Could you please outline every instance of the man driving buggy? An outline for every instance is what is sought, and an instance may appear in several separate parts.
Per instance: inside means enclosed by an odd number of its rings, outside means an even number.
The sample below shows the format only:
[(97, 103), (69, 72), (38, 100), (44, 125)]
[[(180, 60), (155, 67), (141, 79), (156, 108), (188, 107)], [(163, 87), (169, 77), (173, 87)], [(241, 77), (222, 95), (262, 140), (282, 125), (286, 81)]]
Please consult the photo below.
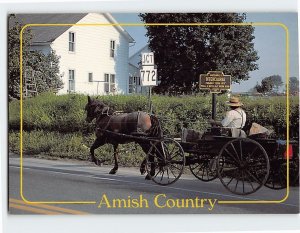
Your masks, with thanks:
[[(246, 137), (246, 133), (241, 129), (245, 126), (246, 118), (246, 114), (244, 110), (242, 108), (243, 104), (240, 101), (238, 97), (231, 97), (229, 101), (226, 101), (226, 105), (230, 106), (230, 110), (226, 112), (225, 118), (220, 122), (211, 119), (210, 122), (213, 128), (220, 127), (221, 127), (228, 130), (230, 134), (231, 137)], [(182, 140), (187, 142), (190, 141), (195, 141), (200, 140), (203, 134), (194, 130), (187, 129), (183, 129), (182, 134)]]
[(246, 136), (245, 132), (241, 129), (245, 126), (246, 119), (246, 115), (245, 111), (240, 107), (243, 106), (238, 97), (231, 97), (229, 101), (226, 101), (226, 105), (230, 106), (230, 111), (227, 111), (224, 119), (220, 122), (214, 121), (215, 120), (210, 120), (211, 125), (214, 126), (218, 126), (226, 128), (229, 128), (231, 131), (231, 136), (234, 137), (246, 137)]

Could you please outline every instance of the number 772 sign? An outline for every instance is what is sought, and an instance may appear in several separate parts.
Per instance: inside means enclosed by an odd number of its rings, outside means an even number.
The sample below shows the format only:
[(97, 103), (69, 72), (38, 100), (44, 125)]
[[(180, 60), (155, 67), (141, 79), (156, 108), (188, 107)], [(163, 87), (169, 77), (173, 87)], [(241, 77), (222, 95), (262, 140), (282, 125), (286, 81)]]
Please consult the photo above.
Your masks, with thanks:
[(142, 66), (144, 67), (140, 70), (141, 86), (156, 86), (157, 84), (157, 69), (153, 69), (155, 68), (152, 66)]

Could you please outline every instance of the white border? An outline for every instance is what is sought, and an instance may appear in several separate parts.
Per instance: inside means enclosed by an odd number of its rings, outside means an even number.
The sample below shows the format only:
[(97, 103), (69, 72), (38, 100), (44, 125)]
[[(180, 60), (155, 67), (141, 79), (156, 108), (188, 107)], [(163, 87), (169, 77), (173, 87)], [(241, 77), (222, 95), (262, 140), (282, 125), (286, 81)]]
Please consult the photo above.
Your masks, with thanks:
[(49, 233), (64, 232), (70, 232), (74, 233), (81, 232), (128, 232), (132, 233), (137, 232), (204, 232), (244, 231), (287, 230), (293, 230), (300, 229), (300, 219), (299, 215), (199, 215), (101, 215), (79, 216), (8, 216), (7, 211), (7, 110), (7, 94), (6, 90), (7, 84), (6, 42), (7, 14), (12, 13), (40, 13), (93, 12), (97, 11), (114, 13), (155, 12), (266, 12), (296, 12), (298, 0), (209, 0), (186, 0), (182, 1), (168, 0), (134, 0), (130, 1), (126, 0), (107, 0), (103, 2), (92, 0), (85, 2), (79, 0), (71, 1), (75, 4), (70, 4), (71, 0), (57, 1), (46, 0), (47, 4), (37, 0), (31, 0), (29, 4), (22, 1), (13, 0), (7, 1), (0, 0), (0, 83), (0, 105), (2, 109), (0, 117), (1, 124), (0, 127), (1, 176), (2, 216), (1, 216), (3, 231), (4, 233), (11, 232), (29, 233), (40, 232)]

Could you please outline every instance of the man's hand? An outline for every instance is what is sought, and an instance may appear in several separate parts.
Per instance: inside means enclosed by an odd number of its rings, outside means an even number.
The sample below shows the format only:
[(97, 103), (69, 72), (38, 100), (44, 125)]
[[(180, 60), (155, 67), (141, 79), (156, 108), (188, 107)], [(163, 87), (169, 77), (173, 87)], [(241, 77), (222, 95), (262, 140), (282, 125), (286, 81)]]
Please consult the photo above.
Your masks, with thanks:
[(221, 122), (213, 120), (214, 119), (209, 119), (209, 123), (214, 127), (218, 126), (222, 126)]

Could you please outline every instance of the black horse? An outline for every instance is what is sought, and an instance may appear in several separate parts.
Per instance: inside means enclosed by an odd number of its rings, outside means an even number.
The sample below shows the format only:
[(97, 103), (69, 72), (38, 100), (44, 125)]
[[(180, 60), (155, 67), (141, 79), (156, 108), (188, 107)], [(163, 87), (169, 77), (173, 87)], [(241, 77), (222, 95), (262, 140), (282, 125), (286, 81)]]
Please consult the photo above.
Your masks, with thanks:
[[(162, 137), (162, 133), (159, 121), (155, 116), (140, 111), (136, 112), (128, 113), (116, 114), (113, 110), (98, 99), (93, 99), (88, 95), (88, 102), (85, 107), (87, 114), (86, 121), (89, 122), (96, 118), (96, 138), (90, 149), (91, 161), (98, 165), (104, 162), (94, 157), (94, 150), (107, 143), (112, 144), (114, 149), (114, 155), (115, 165), (108, 174), (115, 174), (118, 169), (118, 145), (130, 142), (137, 142), (146, 154), (151, 148), (150, 141), (138, 139), (145, 136), (158, 138)], [(140, 168), (141, 174), (145, 173), (145, 159), (142, 163)], [(123, 135), (130, 135), (135, 137), (127, 137)], [(145, 178), (149, 179), (149, 175)]]

